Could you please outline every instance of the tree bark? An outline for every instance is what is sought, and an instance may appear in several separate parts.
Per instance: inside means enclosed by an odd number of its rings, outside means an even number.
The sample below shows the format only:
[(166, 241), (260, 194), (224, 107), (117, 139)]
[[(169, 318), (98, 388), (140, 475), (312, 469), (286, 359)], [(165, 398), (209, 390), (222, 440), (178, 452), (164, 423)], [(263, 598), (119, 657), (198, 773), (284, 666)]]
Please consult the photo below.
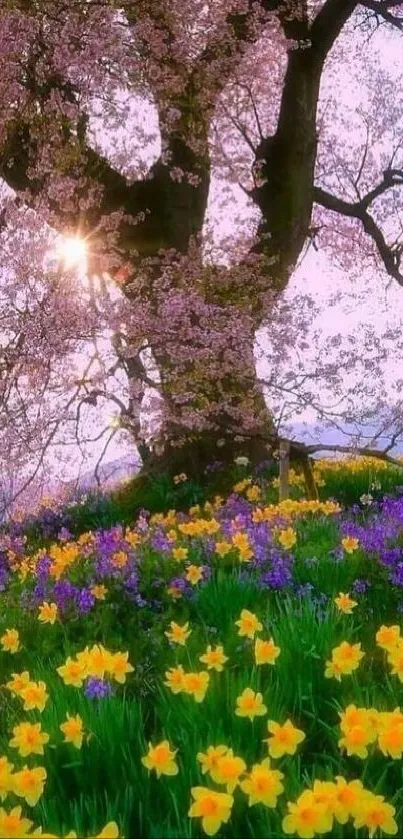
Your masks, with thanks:
[[(242, 363), (234, 364), (233, 368), (223, 376), (215, 375), (222, 362), (220, 354), (210, 347), (210, 356), (204, 365), (194, 360), (190, 351), (188, 364), (178, 371), (167, 354), (156, 350), (155, 355), (161, 377), (160, 389), (168, 404), (168, 419), (156, 444), (157, 449), (164, 448), (163, 455), (154, 454), (147, 464), (147, 469), (161, 469), (171, 474), (185, 473), (189, 476), (200, 478), (205, 472), (207, 466), (217, 460), (228, 465), (239, 455), (247, 456), (253, 465), (269, 458), (276, 434), (272, 416), (267, 406), (257, 376), (253, 354), (254, 334), (252, 330), (246, 348), (244, 337), (237, 350), (236, 343), (233, 349)], [(172, 398), (172, 390), (192, 395), (183, 403)], [(195, 429), (194, 420), (199, 414), (202, 418), (200, 430)]]

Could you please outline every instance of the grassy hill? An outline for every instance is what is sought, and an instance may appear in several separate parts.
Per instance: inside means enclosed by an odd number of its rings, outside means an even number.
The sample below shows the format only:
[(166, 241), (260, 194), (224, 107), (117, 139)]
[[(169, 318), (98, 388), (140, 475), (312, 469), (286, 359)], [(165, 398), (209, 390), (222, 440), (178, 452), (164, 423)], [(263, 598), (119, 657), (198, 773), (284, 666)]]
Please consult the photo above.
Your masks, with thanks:
[(214, 835), (229, 839), (321, 835), (344, 837), (392, 834), (403, 829), (401, 762), (403, 754), (403, 713), (398, 712), (403, 676), (403, 643), (400, 639), (400, 616), (403, 609), (403, 501), (399, 495), (400, 471), (366, 461), (332, 464), (317, 464), (320, 502), (304, 502), (301, 475), (291, 473), (291, 500), (278, 504), (275, 468), (266, 466), (252, 476), (244, 466), (211, 472), (204, 483), (136, 480), (108, 496), (95, 495), (68, 509), (43, 510), (39, 519), (16, 523), (0, 534), (0, 666), (1, 670), (0, 835), (112, 836), (178, 839)]

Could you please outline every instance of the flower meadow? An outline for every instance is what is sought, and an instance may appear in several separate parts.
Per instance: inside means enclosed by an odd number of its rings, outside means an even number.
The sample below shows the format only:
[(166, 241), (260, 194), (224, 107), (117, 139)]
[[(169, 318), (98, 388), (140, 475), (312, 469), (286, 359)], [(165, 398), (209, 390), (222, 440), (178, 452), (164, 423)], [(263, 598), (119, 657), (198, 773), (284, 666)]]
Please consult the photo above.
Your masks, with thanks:
[(341, 466), (317, 466), (322, 501), (305, 501), (298, 475), (290, 476), (295, 498), (273, 504), (273, 481), (248, 474), (247, 463), (239, 464), (231, 493), (191, 507), (186, 512), (173, 509), (154, 514), (144, 508), (132, 522), (72, 533), (65, 524), (38, 549), (17, 524), (0, 533), (0, 837), (48, 836), (107, 837), (256, 837), (313, 836), (356, 837), (402, 835), (403, 827), (403, 497), (385, 493), (383, 464), (351, 507), (325, 496), (328, 472), (346, 482), (357, 468), (344, 460)]

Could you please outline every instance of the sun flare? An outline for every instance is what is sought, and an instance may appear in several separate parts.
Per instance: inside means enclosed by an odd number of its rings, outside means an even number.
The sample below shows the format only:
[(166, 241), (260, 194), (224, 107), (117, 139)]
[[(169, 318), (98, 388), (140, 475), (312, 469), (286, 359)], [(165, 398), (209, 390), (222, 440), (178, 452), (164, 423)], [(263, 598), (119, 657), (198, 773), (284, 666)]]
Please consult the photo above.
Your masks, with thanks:
[(59, 258), (63, 263), (64, 267), (68, 269), (76, 267), (79, 268), (85, 268), (87, 263), (87, 255), (88, 251), (86, 241), (82, 238), (78, 236), (67, 236), (62, 238), (57, 248), (57, 254)]

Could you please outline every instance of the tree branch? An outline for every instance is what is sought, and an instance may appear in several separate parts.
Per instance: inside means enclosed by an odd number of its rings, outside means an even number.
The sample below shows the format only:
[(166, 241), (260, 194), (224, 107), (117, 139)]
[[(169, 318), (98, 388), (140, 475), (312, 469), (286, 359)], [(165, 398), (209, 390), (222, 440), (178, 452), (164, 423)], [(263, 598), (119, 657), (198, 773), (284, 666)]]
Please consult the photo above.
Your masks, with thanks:
[(353, 203), (344, 200), (319, 187), (314, 187), (314, 201), (327, 209), (350, 218), (355, 218), (361, 222), (365, 231), (373, 240), (387, 272), (390, 276), (403, 286), (403, 275), (400, 270), (403, 248), (400, 244), (393, 246), (388, 244), (381, 229), (368, 211), (368, 205), (392, 186), (403, 186), (403, 172), (399, 170), (389, 170), (384, 176), (384, 181), (358, 201)]
[(364, 447), (358, 447), (346, 446), (334, 444), (319, 444), (307, 445), (294, 441), (290, 441), (292, 447), (299, 451), (308, 455), (321, 451), (330, 451), (357, 455), (369, 457), (385, 461), (403, 470), (403, 462), (400, 461), (388, 454), (386, 450), (381, 451), (376, 449), (371, 449)]
[(397, 7), (402, 7), (402, 4), (401, 0), (360, 0), (360, 5), (368, 9), (373, 12), (376, 18), (381, 18), (387, 23), (403, 32), (403, 16), (398, 16), (392, 13), (390, 10)]

